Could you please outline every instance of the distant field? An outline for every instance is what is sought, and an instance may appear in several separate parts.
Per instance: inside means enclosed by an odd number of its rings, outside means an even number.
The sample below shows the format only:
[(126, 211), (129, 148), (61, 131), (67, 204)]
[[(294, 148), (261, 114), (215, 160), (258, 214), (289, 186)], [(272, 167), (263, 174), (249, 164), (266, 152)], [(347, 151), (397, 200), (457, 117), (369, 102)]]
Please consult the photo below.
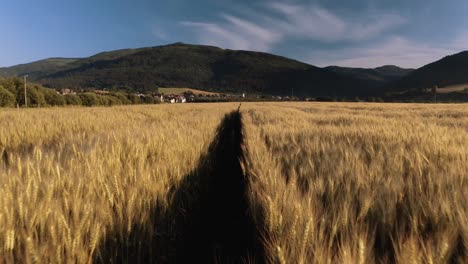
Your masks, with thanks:
[(133, 106), (79, 108), (0, 109), (0, 263), (240, 263), (244, 262), (261, 263), (468, 263), (468, 105), (419, 104), (323, 103), (243, 103), (239, 112), (235, 103)]
[(468, 90), (468, 84), (461, 84), (457, 85), (448, 86), (440, 88), (437, 89), (437, 93), (445, 94), (446, 93), (456, 92), (461, 91)]
[(208, 92), (206, 91), (188, 88), (158, 88), (158, 92), (160, 93), (167, 94), (182, 94), (186, 92), (191, 92), (197, 95), (199, 94), (204, 95), (218, 95), (219, 93)]

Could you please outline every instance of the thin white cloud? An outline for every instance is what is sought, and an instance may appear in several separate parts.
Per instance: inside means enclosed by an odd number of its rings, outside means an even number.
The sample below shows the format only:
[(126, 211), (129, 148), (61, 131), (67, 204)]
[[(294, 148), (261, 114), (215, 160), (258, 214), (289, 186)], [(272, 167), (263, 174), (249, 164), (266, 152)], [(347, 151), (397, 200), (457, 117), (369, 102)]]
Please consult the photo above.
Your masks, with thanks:
[(268, 6), (279, 13), (280, 13), (280, 17), (272, 17), (269, 19), (271, 24), (273, 25), (285, 35), (298, 36), (304, 38), (318, 39), (324, 41), (337, 40), (346, 28), (346, 24), (339, 18), (325, 9), (318, 7), (306, 8), (294, 5), (281, 3), (273, 3)]
[[(299, 54), (295, 51), (289, 51), (296, 54), (296, 58), (318, 66), (336, 65), (354, 67), (366, 67), (370, 68), (390, 64), (411, 68), (417, 68), (446, 56), (460, 51), (468, 47), (468, 34), (461, 34), (456, 38), (439, 45), (434, 42), (426, 42), (396, 35), (398, 29), (409, 23), (408, 19), (397, 14), (390, 13), (380, 10), (366, 10), (358, 15), (345, 15), (336, 11), (331, 11), (316, 4), (298, 4), (290, 2), (280, 2), (276, 1), (262, 4), (257, 10), (249, 9), (243, 10), (243, 17), (222, 14), (219, 21), (202, 22), (186, 21), (180, 23), (185, 27), (190, 29), (200, 43), (235, 49), (263, 51), (272, 51), (277, 45), (299, 40), (311, 43), (316, 47), (326, 45), (333, 44), (334, 48), (317, 48), (313, 51), (305, 51), (303, 55)], [(340, 45), (344, 48), (335, 48)]]
[(351, 39), (356, 40), (364, 40), (378, 36), (393, 29), (403, 25), (407, 23), (406, 19), (400, 16), (391, 14), (382, 14), (378, 17), (372, 17), (369, 22), (360, 22), (355, 25), (354, 24), (354, 28), (349, 28), (350, 32)]
[(464, 50), (468, 49), (468, 31), (466, 32), (462, 32), (457, 35), (452, 44), (453, 48), (460, 50)]
[(336, 51), (323, 50), (311, 52), (308, 56), (308, 62), (320, 66), (337, 65), (347, 67), (359, 67), (372, 68), (388, 64), (409, 68), (417, 68), (440, 59), (452, 53), (459, 51), (455, 45), (455, 43), (451, 43), (444, 47), (438, 47), (396, 36), (393, 36), (383, 41), (370, 46), (346, 48)]
[(257, 10), (249, 10), (244, 14), (250, 14), (249, 19), (224, 14), (220, 16), (221, 20), (213, 22), (184, 21), (180, 24), (190, 29), (201, 43), (235, 49), (245, 49), (261, 51), (270, 51), (277, 44), (292, 38), (328, 42), (352, 41), (357, 42), (366, 40), (375, 37), (404, 24), (406, 20), (401, 16), (389, 14), (364, 14), (357, 19), (346, 19), (326, 9), (316, 5), (308, 5), (304, 6), (287, 3), (274, 2), (265, 4)]
[(302, 38), (328, 42), (347, 41), (363, 41), (374, 37), (405, 24), (407, 22), (405, 18), (394, 14), (384, 14), (364, 13), (360, 16), (356, 18), (348, 18), (340, 16), (316, 5), (307, 6), (276, 2), (268, 4), (268, 7), (278, 13), (280, 17), (274, 19), (276, 24), (282, 29), (286, 35), (292, 35)]
[(220, 24), (210, 23), (206, 23), (187, 21), (181, 22), (182, 25), (192, 29), (197, 35), (198, 40), (204, 44), (219, 46), (225, 48), (262, 51), (270, 51), (274, 44), (281, 40), (281, 35), (271, 30), (246, 20), (230, 15), (222, 15), (224, 22)]
[(156, 28), (153, 28), (153, 34), (158, 40), (167, 41), (169, 40), (169, 37), (166, 31), (158, 27), (154, 27)]

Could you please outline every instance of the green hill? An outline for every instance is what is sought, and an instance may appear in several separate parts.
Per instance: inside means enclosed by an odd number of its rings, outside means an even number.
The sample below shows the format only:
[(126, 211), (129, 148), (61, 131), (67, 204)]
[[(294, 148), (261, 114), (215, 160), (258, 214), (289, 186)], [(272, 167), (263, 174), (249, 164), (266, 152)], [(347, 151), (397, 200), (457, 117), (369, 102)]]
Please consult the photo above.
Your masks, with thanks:
[[(319, 96), (347, 97), (380, 95), (381, 82), (373, 82), (358, 75), (325, 68), (320, 68), (294, 60), (270, 54), (258, 52), (228, 50), (215, 47), (177, 43), (171, 45), (137, 49), (128, 49), (101, 53), (87, 58), (62, 61), (60, 65), (51, 63), (36, 68), (30, 79), (51, 88), (102, 89), (108, 89), (138, 91), (153, 91), (159, 87), (187, 87), (209, 91), (218, 92), (248, 93), (274, 95)], [(13, 71), (11, 67), (4, 71), (18, 77), (26, 71)], [(31, 68), (41, 62), (32, 63), (27, 67)]]
[(341, 74), (349, 76), (378, 85), (383, 85), (389, 82), (397, 80), (407, 75), (415, 70), (412, 69), (406, 69), (391, 65), (381, 66), (383, 67), (371, 68), (355, 68), (334, 66), (330, 66), (325, 68), (325, 69)]
[(78, 61), (80, 59), (66, 58), (50, 58), (30, 63), (17, 65), (16, 66), (0, 68), (0, 77), (20, 76), (29, 75), (33, 78), (38, 78), (38, 76), (48, 71), (52, 71), (65, 66), (71, 63)]
[(425, 66), (414, 71), (408, 75), (388, 85), (387, 89), (391, 91), (398, 91), (413, 90), (423, 88), (431, 88), (435, 86), (444, 87), (452, 85), (468, 83), (468, 50), (454, 55), (448, 56), (440, 60)]

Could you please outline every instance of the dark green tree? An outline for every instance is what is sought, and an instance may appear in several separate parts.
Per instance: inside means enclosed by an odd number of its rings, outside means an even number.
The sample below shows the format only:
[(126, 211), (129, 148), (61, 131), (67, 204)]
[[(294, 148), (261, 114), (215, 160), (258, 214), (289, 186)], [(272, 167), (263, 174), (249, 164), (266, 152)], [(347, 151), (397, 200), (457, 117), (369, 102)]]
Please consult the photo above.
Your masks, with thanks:
[(84, 106), (96, 106), (100, 104), (100, 101), (98, 97), (95, 93), (90, 92), (86, 92), (86, 93), (79, 94), (80, 99), (81, 99), (83, 107)]
[(133, 94), (128, 94), (127, 96), (128, 100), (132, 103), (130, 104), (137, 104), (141, 103), (141, 101), (140, 97)]
[(2, 86), (0, 86), (0, 107), (12, 107), (16, 104), (16, 100), (15, 95), (8, 90), (6, 89)]
[(0, 78), (0, 85), (14, 94), (17, 94), (19, 89), (24, 87), (23, 85), (24, 83), (22, 82), (24, 81), (19, 78)]
[[(27, 90), (27, 94), (28, 106), (42, 106), (46, 105), (46, 104), (45, 98), (43, 90), (45, 89), (36, 85), (31, 85), (33, 86), (28, 86)], [(16, 100), (21, 106), (25, 104), (24, 99), (24, 89), (18, 89), (17, 91)]]
[(64, 97), (67, 105), (73, 105), (78, 106), (82, 105), (82, 101), (80, 97), (77, 95), (71, 94), (67, 94), (69, 95), (65, 95)]
[(117, 98), (121, 103), (122, 104), (126, 105), (127, 104), (131, 104), (131, 102), (127, 97), (125, 94), (118, 92), (114, 93), (109, 94)]
[(143, 97), (142, 102), (146, 104), (154, 104), (156, 102), (153, 96), (149, 95), (145, 95), (147, 96)]
[(66, 104), (65, 97), (60, 94), (58, 94), (55, 90), (49, 89), (45, 89), (45, 88), (41, 90), (43, 91), (46, 103), (51, 106), (62, 106)]
[(123, 103), (117, 98), (111, 95), (102, 95), (104, 96), (99, 96), (100, 102), (101, 100), (101, 105), (107, 106), (120, 105)]

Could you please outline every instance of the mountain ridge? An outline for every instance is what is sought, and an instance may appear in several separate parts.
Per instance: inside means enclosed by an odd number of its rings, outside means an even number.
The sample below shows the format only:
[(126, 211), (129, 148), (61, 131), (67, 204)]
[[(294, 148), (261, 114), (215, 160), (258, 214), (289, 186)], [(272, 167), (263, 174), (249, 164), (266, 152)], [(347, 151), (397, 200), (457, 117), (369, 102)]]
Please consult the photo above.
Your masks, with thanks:
[[(330, 66), (322, 68), (296, 60), (270, 53), (225, 49), (213, 46), (193, 45), (180, 42), (161, 46), (148, 47), (101, 52), (86, 58), (52, 58), (0, 69), (0, 76), (21, 76), (28, 73), (31, 80), (52, 88), (97, 89), (109, 89), (139, 91), (152, 91), (159, 87), (190, 87), (209, 91), (277, 95), (348, 97), (363, 96), (382, 96), (386, 93), (405, 91), (432, 82), (436, 75), (430, 66), (451, 58), (448, 64), (465, 65), (468, 71), (468, 51), (452, 55), (417, 69), (406, 69), (393, 65), (385, 65), (374, 68), (357, 68)], [(453, 77), (453, 71), (444, 71), (438, 82), (442, 84), (456, 84), (459, 80), (468, 83), (468, 78), (456, 78), (448, 80)], [(453, 66), (447, 65), (444, 66), (453, 70)]]
[(459, 84), (468, 83), (468, 51), (464, 51), (447, 56), (439, 60), (426, 65), (395, 81), (387, 85), (387, 90), (399, 91), (421, 89), (429, 89), (435, 87), (435, 86), (442, 87)]
[(80, 58), (74, 58), (56, 57), (52, 57), (32, 62), (20, 64), (8, 67), (0, 67), (0, 77), (7, 77), (27, 75), (35, 74), (43, 71), (52, 69), (59, 68), (73, 62), (82, 59)]
[(324, 68), (335, 72), (355, 77), (360, 79), (372, 81), (379, 83), (383, 83), (395, 80), (400, 78), (414, 71), (414, 69), (409, 69), (403, 68), (393, 65), (385, 65), (380, 67), (372, 68), (356, 68), (352, 67), (330, 66)]

